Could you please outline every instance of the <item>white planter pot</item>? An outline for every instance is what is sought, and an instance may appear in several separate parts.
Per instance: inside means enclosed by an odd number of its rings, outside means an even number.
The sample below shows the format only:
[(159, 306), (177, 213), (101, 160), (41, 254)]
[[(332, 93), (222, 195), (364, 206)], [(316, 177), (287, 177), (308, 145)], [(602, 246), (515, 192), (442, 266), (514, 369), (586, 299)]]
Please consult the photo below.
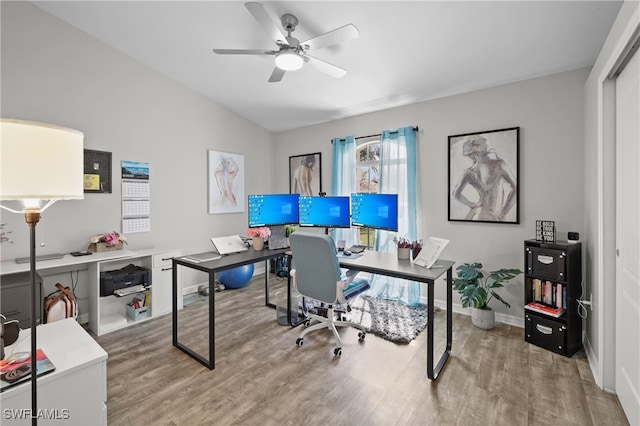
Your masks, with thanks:
[(472, 308), (472, 324), (477, 327), (483, 329), (491, 329), (495, 327), (495, 312), (491, 309), (482, 309)]

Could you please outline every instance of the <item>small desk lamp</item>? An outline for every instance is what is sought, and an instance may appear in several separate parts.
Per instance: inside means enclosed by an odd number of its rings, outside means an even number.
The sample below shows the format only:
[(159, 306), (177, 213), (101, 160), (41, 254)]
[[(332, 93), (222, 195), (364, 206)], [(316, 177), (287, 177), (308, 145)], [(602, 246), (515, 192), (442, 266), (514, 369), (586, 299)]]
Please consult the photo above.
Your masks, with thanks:
[(35, 251), (36, 241), (35, 230), (41, 214), (45, 210), (58, 200), (83, 199), (83, 132), (47, 124), (9, 119), (0, 119), (0, 201), (9, 200), (21, 200), (22, 210), (15, 210), (0, 204), (0, 208), (16, 213), (23, 213), (30, 230), (31, 330), (31, 386), (32, 406), (31, 410), (32, 424), (37, 425), (37, 388), (36, 301), (36, 258)]

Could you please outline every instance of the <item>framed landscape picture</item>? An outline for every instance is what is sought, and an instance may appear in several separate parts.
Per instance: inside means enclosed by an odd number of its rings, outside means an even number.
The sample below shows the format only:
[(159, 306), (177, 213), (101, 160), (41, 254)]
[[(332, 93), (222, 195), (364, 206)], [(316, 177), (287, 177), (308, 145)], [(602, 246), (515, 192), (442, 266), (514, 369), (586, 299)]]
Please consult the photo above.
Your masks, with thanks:
[(448, 221), (503, 223), (519, 224), (519, 127), (448, 136)]
[(316, 196), (322, 191), (321, 182), (321, 152), (313, 153), (289, 157), (290, 193), (297, 193), (301, 195)]

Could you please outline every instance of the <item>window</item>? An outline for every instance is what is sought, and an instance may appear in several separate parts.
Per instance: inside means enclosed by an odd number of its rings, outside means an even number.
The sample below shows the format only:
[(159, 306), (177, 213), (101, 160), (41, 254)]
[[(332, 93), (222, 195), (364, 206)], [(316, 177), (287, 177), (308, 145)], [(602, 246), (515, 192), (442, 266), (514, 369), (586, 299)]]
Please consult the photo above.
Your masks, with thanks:
[[(356, 151), (356, 172), (355, 174), (357, 181), (354, 186), (358, 192), (373, 193), (377, 193), (379, 188), (380, 157), (381, 147), (381, 142), (379, 136), (366, 139), (358, 144)], [(375, 239), (375, 230), (368, 228), (361, 228), (359, 232), (359, 244), (369, 246), (373, 246)]]

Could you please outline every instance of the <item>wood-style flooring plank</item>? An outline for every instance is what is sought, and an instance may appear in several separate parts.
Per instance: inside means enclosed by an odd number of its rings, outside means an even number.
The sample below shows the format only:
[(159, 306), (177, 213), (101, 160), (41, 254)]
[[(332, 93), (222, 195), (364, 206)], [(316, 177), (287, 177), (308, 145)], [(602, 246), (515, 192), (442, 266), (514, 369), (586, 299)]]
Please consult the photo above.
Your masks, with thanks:
[[(108, 421), (110, 425), (424, 425), (628, 425), (616, 396), (599, 390), (595, 385), (583, 350), (568, 359), (524, 342), (523, 329), (500, 324), (489, 332), (473, 327), (469, 316), (454, 314), (452, 353), (437, 381), (431, 382), (426, 375), (426, 330), (408, 345), (397, 345), (370, 334), (360, 343), (356, 329), (341, 329), (343, 356), (333, 356), (335, 344), (331, 332), (324, 330), (308, 334), (302, 347), (294, 345), (301, 329), (278, 325), (275, 310), (264, 306), (264, 276), (255, 276), (245, 288), (215, 293), (216, 369), (209, 370), (171, 345), (171, 314), (95, 338), (108, 353)], [(207, 303), (198, 303), (180, 311), (180, 341), (187, 341), (208, 356)], [(445, 311), (435, 313), (435, 358), (439, 359), (445, 344)], [(280, 299), (286, 280), (274, 277), (270, 283), (272, 299), (277, 291)]]

